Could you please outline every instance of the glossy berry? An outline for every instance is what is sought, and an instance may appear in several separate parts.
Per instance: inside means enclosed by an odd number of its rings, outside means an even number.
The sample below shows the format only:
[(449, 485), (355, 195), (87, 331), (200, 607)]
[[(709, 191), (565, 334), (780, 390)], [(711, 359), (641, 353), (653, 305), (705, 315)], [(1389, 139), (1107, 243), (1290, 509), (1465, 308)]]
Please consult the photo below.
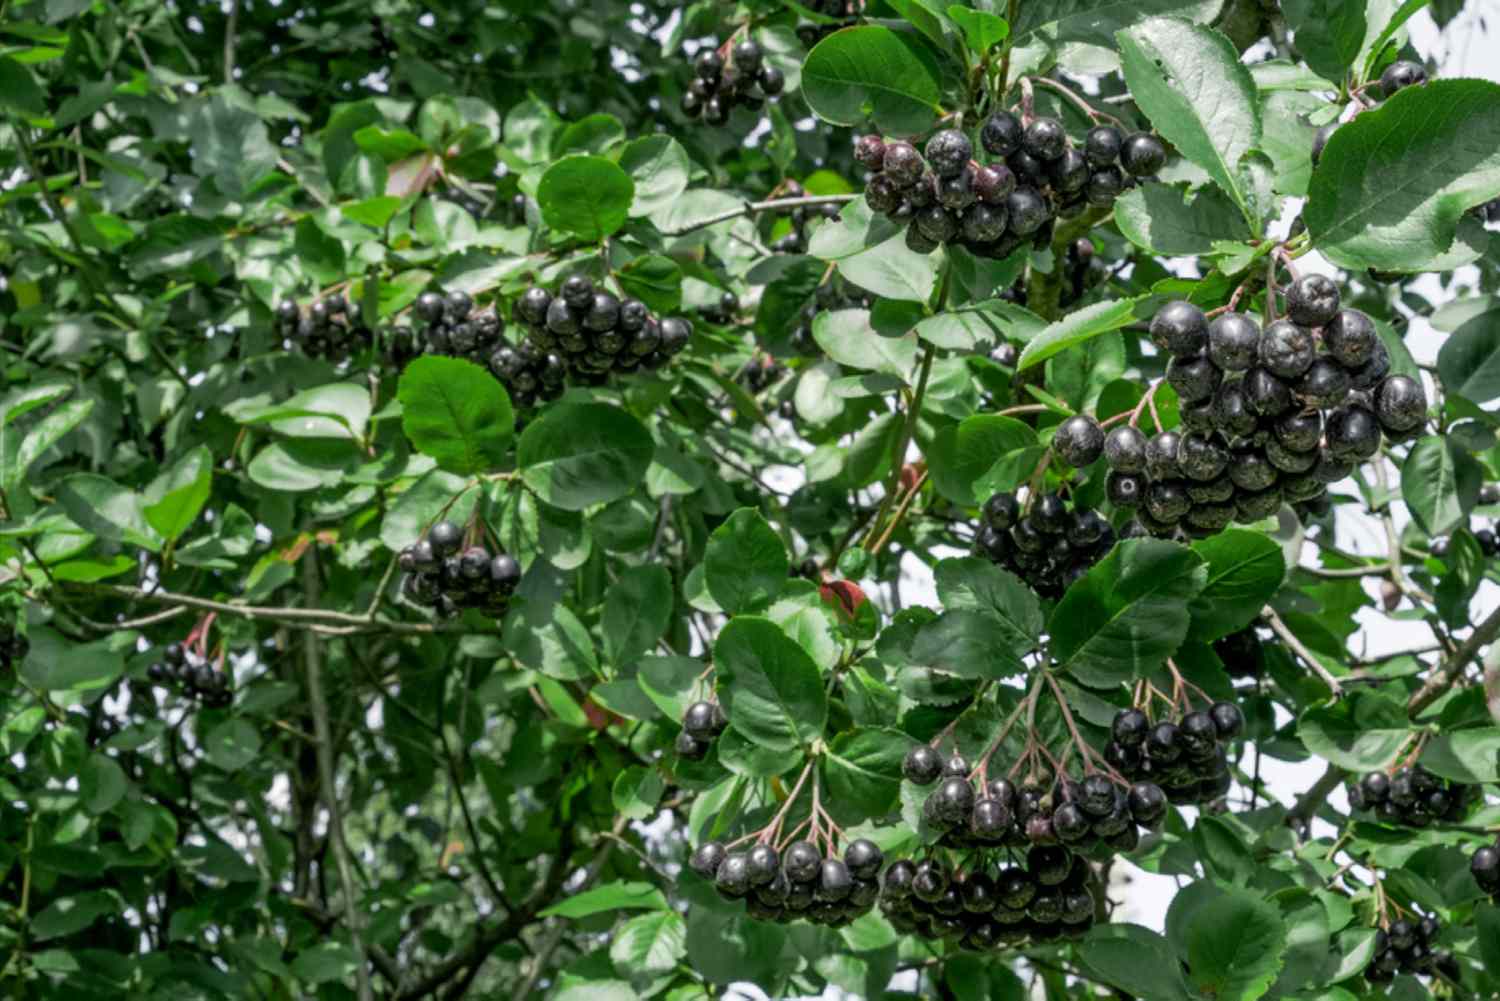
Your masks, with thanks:
[(1131, 787), (1128, 796), (1128, 805), (1132, 819), (1139, 824), (1147, 826), (1154, 824), (1164, 816), (1167, 808), (1167, 801), (1163, 790), (1152, 782), (1138, 782)]
[(1336, 362), (1350, 369), (1357, 369), (1369, 362), (1375, 353), (1378, 340), (1378, 335), (1372, 322), (1366, 314), (1357, 310), (1342, 309), (1324, 326), (1323, 337), (1324, 347)]
[(810, 883), (818, 878), (822, 857), (816, 848), (809, 841), (797, 841), (787, 847), (782, 858), (782, 869), (788, 879), (795, 883)]
[(1139, 429), (1126, 424), (1115, 426), (1105, 437), (1103, 451), (1105, 458), (1111, 469), (1124, 473), (1137, 473), (1145, 470), (1148, 439)]
[(1002, 531), (1010, 529), (1019, 517), (1020, 506), (1014, 494), (1006, 493), (998, 493), (993, 495), (986, 501), (983, 511), (985, 522), (996, 529)]
[(850, 873), (855, 877), (861, 879), (872, 879), (878, 875), (884, 863), (884, 857), (880, 848), (868, 839), (856, 839), (848, 844), (844, 856), (844, 861)]
[(427, 540), (431, 545), (434, 551), (440, 558), (450, 556), (457, 552), (462, 542), (463, 534), (462, 529), (454, 523), (449, 521), (440, 521), (433, 525), (427, 533)]
[(1315, 358), (1312, 364), (1292, 385), (1294, 394), (1306, 404), (1324, 409), (1337, 406), (1346, 399), (1352, 387), (1352, 381), (1347, 369), (1329, 357), (1321, 356)]
[(1006, 207), (1009, 219), (1008, 225), (1011, 231), (1019, 236), (1025, 236), (1035, 232), (1046, 222), (1050, 215), (1046, 202), (1034, 188), (1022, 187), (1015, 190), (1006, 198)]
[(1426, 70), (1419, 64), (1409, 60), (1399, 60), (1394, 62), (1383, 71), (1379, 80), (1381, 92), (1386, 99), (1398, 91), (1407, 87), (1424, 83), (1427, 79)]
[(1291, 379), (1302, 375), (1311, 365), (1316, 355), (1316, 348), (1311, 334), (1303, 327), (1287, 320), (1277, 320), (1265, 328), (1259, 346), (1259, 361), (1262, 368), (1282, 379)]
[(1137, 177), (1147, 177), (1155, 174), (1166, 164), (1167, 154), (1165, 147), (1159, 139), (1147, 133), (1136, 133), (1126, 139), (1121, 149), (1120, 158), (1121, 163), (1128, 172)]
[(1022, 142), (1023, 148), (1031, 155), (1041, 161), (1052, 161), (1062, 156), (1067, 144), (1067, 137), (1061, 123), (1055, 119), (1047, 118), (1036, 118), (1025, 129)]
[(1226, 372), (1247, 370), (1254, 365), (1258, 357), (1261, 330), (1254, 320), (1244, 314), (1230, 312), (1216, 317), (1210, 325), (1208, 332), (1208, 356), (1217, 367)]
[(939, 177), (951, 177), (960, 173), (969, 162), (973, 155), (972, 145), (965, 134), (955, 129), (947, 129), (935, 133), (929, 140), (925, 148), (925, 158)]
[(1125, 746), (1139, 746), (1146, 740), (1150, 727), (1149, 719), (1141, 710), (1133, 708), (1119, 711), (1112, 722), (1111, 735), (1116, 742)]
[(1095, 167), (1105, 167), (1114, 163), (1120, 156), (1123, 145), (1123, 138), (1119, 130), (1112, 126), (1095, 126), (1085, 135), (1084, 152), (1091, 165)]
[(918, 745), (909, 751), (903, 760), (903, 775), (909, 781), (920, 786), (932, 785), (942, 774), (945, 762), (940, 753), (928, 745)]
[(1328, 414), (1325, 424), (1325, 434), (1328, 450), (1334, 457), (1354, 461), (1369, 459), (1379, 450), (1381, 434), (1380, 425), (1374, 413), (1361, 406), (1350, 405), (1337, 408)]
[(1157, 311), (1150, 324), (1150, 337), (1157, 347), (1177, 356), (1188, 357), (1199, 354), (1207, 342), (1208, 322), (1202, 310), (1190, 302), (1178, 300), (1167, 304)]
[(1162, 431), (1153, 436), (1148, 442), (1146, 450), (1146, 472), (1152, 480), (1173, 479), (1181, 474), (1178, 464), (1178, 451), (1181, 437), (1176, 431)]
[(1287, 308), (1290, 319), (1300, 327), (1320, 327), (1330, 322), (1339, 311), (1340, 297), (1336, 283), (1325, 275), (1309, 274), (1298, 278), (1287, 291)]
[(1126, 473), (1113, 470), (1106, 477), (1105, 483), (1107, 499), (1115, 506), (1129, 508), (1141, 504), (1149, 483), (1143, 475)]
[(1093, 464), (1104, 452), (1105, 436), (1097, 420), (1090, 416), (1081, 414), (1070, 418), (1060, 425), (1052, 441), (1052, 447), (1067, 464), (1075, 468), (1083, 468)]
[(1020, 121), (1016, 116), (1005, 111), (998, 111), (989, 116), (981, 130), (980, 139), (985, 151), (994, 156), (1006, 157), (1020, 149), (1025, 131)]
[(1179, 356), (1171, 358), (1166, 371), (1166, 379), (1182, 401), (1189, 404), (1210, 399), (1218, 388), (1222, 380), (1222, 372), (1205, 356), (1187, 358)]
[(1420, 426), (1426, 420), (1427, 400), (1421, 384), (1406, 375), (1390, 375), (1379, 384), (1374, 395), (1375, 413), (1380, 425), (1387, 430), (1399, 433), (1410, 431)]

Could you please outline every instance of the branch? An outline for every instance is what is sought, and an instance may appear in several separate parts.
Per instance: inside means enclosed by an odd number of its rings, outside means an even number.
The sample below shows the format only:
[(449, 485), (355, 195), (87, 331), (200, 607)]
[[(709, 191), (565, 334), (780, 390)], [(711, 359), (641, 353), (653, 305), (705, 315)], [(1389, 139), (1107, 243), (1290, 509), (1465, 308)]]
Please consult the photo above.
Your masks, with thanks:
[(1266, 606), (1262, 611), (1262, 616), (1272, 630), (1293, 652), (1297, 654), (1328, 687), (1336, 698), (1344, 695), (1339, 681), (1325, 668), (1321, 662), (1291, 631), (1272, 608)]
[(1299, 797), (1287, 814), (1287, 821), (1299, 827), (1307, 824), (1332, 791), (1339, 785), (1342, 779), (1342, 774), (1339, 768), (1330, 764), (1324, 774), (1307, 790)]
[[(327, 705), (322, 687), (319, 639), (309, 634), (304, 640), (304, 655), (310, 706), (314, 719), (319, 780), (327, 810), (351, 941), (357, 954), (366, 955), (361, 933), (362, 913), (356, 907), (352, 873), (335, 778), (335, 771)], [(303, 587), (309, 604), (315, 604), (320, 596), (315, 543), (310, 545), (302, 561)], [(362, 961), (356, 966), (358, 1001), (374, 1001), (367, 963)]]
[(747, 202), (739, 208), (723, 212), (694, 222), (678, 229), (661, 231), (661, 235), (670, 237), (679, 236), (741, 217), (749, 217), (764, 211), (775, 211), (800, 207), (830, 204), (842, 204), (853, 200), (858, 196), (846, 194), (840, 195), (808, 196), (774, 199), (758, 202)]
[(1427, 680), (1408, 702), (1407, 709), (1409, 717), (1414, 718), (1449, 690), (1458, 680), (1464, 670), (1473, 659), (1481, 653), (1481, 647), (1491, 643), (1500, 635), (1500, 607), (1489, 614)]
[(98, 592), (132, 601), (199, 608), (254, 619), (278, 622), (290, 626), (310, 629), (324, 635), (346, 635), (358, 633), (386, 632), (412, 634), (497, 632), (499, 630), (477, 630), (458, 624), (400, 622), (377, 619), (373, 613), (358, 615), (317, 608), (260, 606), (222, 602), (160, 590), (152, 591), (120, 585), (76, 585), (80, 590)]

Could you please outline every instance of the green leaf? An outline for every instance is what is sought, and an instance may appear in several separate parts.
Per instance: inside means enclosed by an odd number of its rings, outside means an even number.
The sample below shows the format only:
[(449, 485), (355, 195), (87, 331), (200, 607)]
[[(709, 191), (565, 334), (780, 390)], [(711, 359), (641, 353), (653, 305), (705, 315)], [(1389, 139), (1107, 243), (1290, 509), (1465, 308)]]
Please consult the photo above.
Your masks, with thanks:
[(80, 644), (65, 640), (61, 635), (49, 628), (35, 628), (30, 631), (31, 652), (22, 665), (21, 674), (32, 686), (51, 692), (91, 692), (106, 689), (112, 685), (124, 674), (125, 666), (122, 654), (110, 648), (108, 641)]
[(683, 274), (677, 263), (670, 258), (654, 254), (645, 254), (635, 258), (614, 273), (625, 293), (641, 300), (651, 309), (659, 313), (673, 313), (681, 307)]
[(989, 480), (1000, 464), (1010, 462), (1014, 457), (1039, 447), (1035, 429), (1013, 418), (994, 414), (977, 414), (940, 431), (927, 458), (936, 490), (954, 502), (967, 506), (982, 502), (989, 495), (978, 488)]
[(213, 458), (207, 447), (201, 445), (182, 455), (172, 467), (158, 476), (146, 489), (144, 515), (151, 527), (167, 541), (175, 541), (191, 526), (201, 512), (211, 493), (212, 485)]
[(402, 373), (397, 394), (402, 406), (402, 428), (417, 450), (435, 459), (442, 468), (462, 475), (494, 470), (505, 462), (514, 432), (514, 412), (505, 388), (483, 368), (466, 360), (428, 354), (410, 363)]
[(1154, 18), (1117, 33), (1124, 75), (1135, 101), (1159, 133), (1185, 157), (1202, 168), (1228, 194), (1257, 233), (1260, 221), (1254, 214), (1238, 168), (1243, 155), (1260, 142), (1261, 125), (1254, 82), (1231, 42), (1217, 31), (1174, 18)]
[(1342, 81), (1359, 56), (1366, 36), (1366, 5), (1362, 3), (1349, 3), (1342, 0), (1285, 0), (1281, 8), (1288, 23), (1295, 31), (1295, 47), (1312, 70), (1330, 81)]
[[(635, 820), (645, 820), (654, 814), (666, 786), (659, 772), (639, 765), (630, 765), (618, 774), (612, 786), (612, 802), (618, 812)], [(596, 696), (602, 686), (596, 686), (593, 692)], [(620, 682), (626, 685), (630, 682)]]
[(722, 609), (731, 614), (765, 608), (786, 583), (790, 564), (783, 540), (755, 509), (740, 508), (716, 528), (708, 540), (704, 558), (704, 578), (707, 589)]
[(291, 972), (300, 980), (313, 984), (331, 983), (336, 981), (347, 983), (355, 979), (355, 971), (359, 961), (357, 954), (348, 946), (337, 942), (326, 941), (315, 944), (298, 954), (291, 962)]
[(898, 808), (904, 756), (916, 741), (900, 731), (889, 728), (872, 728), (847, 731), (838, 735), (832, 742), (822, 760), (823, 780), (834, 808), (857, 818), (853, 823), (883, 816)]
[(677, 656), (645, 656), (638, 661), (636, 681), (639, 687), (667, 718), (680, 720), (689, 704), (695, 700), (694, 692), (697, 686), (697, 680), (704, 670), (704, 664), (697, 659)]
[(618, 163), (630, 176), (634, 184), (634, 193), (629, 212), (631, 217), (650, 216), (670, 205), (687, 189), (692, 165), (686, 150), (673, 138), (663, 135), (653, 135), (636, 139), (623, 148)]
[(1491, 971), (1500, 970), (1500, 906), (1481, 904), (1475, 907), (1474, 914), (1479, 949), (1485, 968)]
[(944, 612), (936, 619), (921, 626), (909, 653), (915, 662), (964, 678), (1001, 679), (1017, 675), (1025, 669), (1022, 656), (1035, 645), (1020, 635), (1015, 623), (988, 611), (962, 608)]
[(919, 255), (907, 247), (902, 235), (838, 260), (838, 272), (847, 280), (879, 297), (899, 301), (924, 302), (930, 299), (936, 286), (938, 254)]
[(1261, 108), (1262, 120), (1261, 149), (1273, 163), (1273, 188), (1276, 193), (1295, 196), (1306, 196), (1312, 172), (1311, 150), (1317, 129), (1309, 121), (1310, 116), (1329, 106), (1321, 96), (1297, 90), (1279, 90), (1263, 92)]
[(1462, 396), (1474, 403), (1484, 404), (1500, 397), (1500, 308), (1481, 312), (1463, 321), (1443, 343), (1437, 358), (1438, 371), (1445, 391)]
[(1433, 261), (1448, 251), (1466, 211), (1500, 195), (1500, 85), (1489, 81), (1450, 79), (1404, 89), (1340, 127), (1329, 140), (1311, 180), (1304, 217), (1316, 248), (1339, 267), (1404, 272), (1433, 270)]
[(623, 570), (607, 593), (601, 620), (601, 628), (606, 652), (612, 661), (619, 664), (652, 649), (666, 631), (673, 610), (673, 593), (671, 577), (665, 566), (648, 565)]
[(1009, 34), (1009, 27), (1006, 21), (998, 15), (957, 4), (953, 4), (947, 7), (947, 15), (963, 32), (970, 48), (978, 53), (984, 53), (992, 46), (1004, 40)]
[(596, 403), (570, 404), (554, 404), (523, 431), (516, 456), (523, 479), (546, 502), (566, 510), (580, 510), (595, 504), (607, 503), (631, 492), (643, 479), (656, 447), (648, 431), (633, 416), (615, 407)]
[(655, 977), (672, 972), (686, 953), (686, 925), (682, 917), (672, 910), (662, 910), (636, 916), (626, 921), (614, 930), (609, 950), (610, 959), (620, 973), (632, 979)]
[(94, 815), (106, 813), (123, 799), (130, 783), (120, 766), (111, 758), (95, 751), (90, 756), (79, 778), (79, 791), (85, 810)]
[(614, 881), (576, 894), (540, 912), (539, 917), (558, 916), (571, 919), (577, 919), (604, 912), (624, 910), (668, 910), (668, 904), (660, 891), (647, 882)]
[(444, 515), (460, 524), (467, 522), (479, 497), (479, 490), (468, 480), (434, 468), (398, 495), (383, 519), (380, 531), (381, 542), (392, 552), (397, 552), (415, 543), (434, 522)]
[(1207, 585), (1189, 604), (1192, 623), (1187, 639), (1199, 642), (1210, 642), (1248, 626), (1279, 588), (1286, 571), (1284, 554), (1276, 541), (1258, 532), (1231, 529), (1192, 544), (1192, 548), (1208, 565)]
[(817, 116), (834, 125), (856, 125), (869, 115), (879, 129), (890, 133), (909, 134), (925, 131), (936, 119), (942, 96), (939, 69), (929, 48), (914, 35), (875, 25), (865, 25), (836, 31), (813, 47), (802, 67), (802, 95)]
[(1426, 746), (1422, 754), (1421, 763), (1436, 774), (1454, 781), (1469, 784), (1500, 782), (1500, 727), (1489, 726), (1443, 734), (1432, 739)]
[(1182, 976), (1180, 963), (1164, 937), (1139, 925), (1120, 923), (1107, 923), (1094, 926), (1078, 947), (1078, 955), (1083, 966), (1100, 981), (1117, 986), (1133, 995), (1153, 1001), (1186, 1001), (1191, 997)]
[(627, 221), (635, 196), (635, 187), (630, 175), (612, 161), (598, 156), (574, 155), (565, 157), (551, 166), (542, 177), (537, 189), (537, 197), (544, 221), (551, 227), (571, 233), (585, 241), (596, 241), (617, 231)]
[(1024, 307), (1001, 300), (989, 300), (956, 310), (944, 312), (920, 321), (915, 329), (918, 338), (941, 348), (968, 351), (986, 349), (1002, 339), (1027, 341), (1048, 324)]
[(1298, 724), (1297, 733), (1311, 752), (1339, 767), (1352, 771), (1368, 771), (1383, 767), (1395, 757), (1411, 734), (1404, 704), (1382, 694), (1364, 689), (1355, 689), (1344, 699), (1331, 705), (1316, 707), (1303, 714)]
[(7, 491), (13, 490), (25, 482), (30, 467), (50, 448), (87, 418), (94, 409), (95, 401), (91, 399), (75, 399), (66, 402), (40, 420), (23, 437), (12, 462), (6, 464), (4, 471), (4, 485)]
[(1286, 944), (1286, 932), (1278, 909), (1248, 891), (1234, 890), (1223, 894), (1201, 908), (1188, 931), (1188, 961), (1190, 982), (1204, 996), (1223, 1000), (1251, 1001), (1262, 996), (1275, 978), (1282, 965), (1282, 954)]
[(271, 140), (266, 125), (257, 115), (234, 102), (222, 91), (217, 90), (192, 102), (186, 113), (186, 127), (191, 146), (193, 171), (200, 177), (211, 177), (220, 192), (231, 197), (240, 197), (249, 191), (256, 181), (274, 169), (279, 152)]
[(208, 733), (205, 739), (205, 750), (210, 761), (226, 772), (236, 772), (255, 761), (261, 752), (261, 741), (258, 731), (248, 720), (234, 719), (221, 724)]
[(1246, 885), (1254, 875), (1255, 864), (1249, 850), (1233, 825), (1223, 818), (1200, 814), (1193, 831), (1193, 843), (1208, 874), (1228, 885)]
[(507, 640), (507, 648), (518, 664), (560, 681), (580, 680), (597, 674), (598, 664), (592, 637), (574, 613), (564, 604), (530, 600), (512, 609), (506, 617), (502, 630)]
[(888, 374), (904, 381), (909, 378), (915, 365), (917, 349), (916, 337), (909, 333), (896, 337), (888, 337), (876, 332), (870, 325), (870, 313), (862, 309), (820, 310), (813, 322), (814, 339), (831, 359), (851, 368)]
[(47, 113), (47, 101), (44, 93), (29, 70), (21, 63), (9, 56), (0, 56), (0, 109), (39, 119)]
[(1243, 216), (1229, 198), (1216, 188), (1201, 188), (1194, 197), (1186, 187), (1146, 182), (1120, 196), (1115, 203), (1115, 220), (1123, 235), (1138, 247), (1161, 256), (1195, 256), (1209, 253), (1217, 240), (1246, 240), (1251, 234)]
[(146, 518), (143, 497), (105, 477), (90, 473), (76, 473), (63, 480), (56, 489), (57, 499), (72, 520), (87, 531), (106, 540), (131, 544), (153, 551), (160, 549), (162, 540)]
[(1484, 477), (1481, 467), (1454, 442), (1445, 437), (1431, 436), (1418, 440), (1401, 466), (1401, 495), (1419, 526), (1430, 535), (1444, 534), (1458, 525), (1475, 506)]
[(732, 727), (748, 740), (764, 747), (788, 751), (821, 736), (828, 708), (822, 677), (810, 656), (770, 620), (751, 616), (736, 616), (724, 627), (714, 645), (714, 658), (721, 700)]
[(1155, 296), (1139, 296), (1133, 298), (1106, 300), (1083, 307), (1050, 324), (1027, 343), (1017, 364), (1020, 370), (1041, 362), (1065, 350), (1109, 331), (1117, 330), (1151, 314), (1156, 303)]
[(1012, 29), (1015, 44), (1035, 33), (1052, 42), (1080, 41), (1107, 48), (1115, 47), (1115, 32), (1153, 16), (1176, 16), (1203, 23), (1213, 20), (1223, 5), (1219, 0), (1050, 0), (1046, 3), (1019, 3)]
[(92, 891), (57, 898), (29, 920), (28, 927), (30, 937), (38, 941), (43, 941), (77, 933), (89, 927), (99, 918), (107, 914), (116, 914), (120, 908), (114, 895), (104, 891)]
[[(402, 199), (394, 196), (380, 195), (345, 204), (339, 206), (341, 214), (350, 220), (375, 229), (383, 229), (391, 219), (403, 207)], [(425, 206), (431, 203), (423, 202)]]
[(1164, 662), (1184, 641), (1191, 622), (1189, 603), (1207, 584), (1207, 568), (1202, 557), (1186, 547), (1160, 540), (1138, 539), (1121, 542), (1082, 578), (1070, 586), (1051, 614), (1048, 625), (1053, 658), (1086, 685), (1108, 686), (1133, 679)]
[(340, 382), (308, 389), (295, 394), (284, 402), (262, 406), (231, 405), (225, 408), (227, 413), (243, 424), (267, 424), (277, 433), (292, 438), (315, 438), (356, 439), (364, 435), (370, 415), (369, 387), (349, 382)]
[(1030, 647), (1040, 640), (1044, 620), (1039, 601), (1034, 592), (1011, 573), (984, 559), (974, 556), (940, 561), (934, 570), (936, 590), (946, 610), (970, 609), (992, 613), (1000, 618), (1013, 630), (1018, 644)]

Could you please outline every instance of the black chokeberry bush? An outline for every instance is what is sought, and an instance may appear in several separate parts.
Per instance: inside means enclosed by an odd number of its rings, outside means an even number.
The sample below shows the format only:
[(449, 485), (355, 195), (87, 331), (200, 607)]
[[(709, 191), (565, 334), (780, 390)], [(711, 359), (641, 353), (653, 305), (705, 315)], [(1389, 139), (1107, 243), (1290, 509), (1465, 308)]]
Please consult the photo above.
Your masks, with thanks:
[(1039, 495), (1026, 512), (1014, 493), (1002, 492), (991, 496), (983, 506), (974, 542), (974, 551), (1018, 576), (1041, 595), (1055, 598), (1107, 554), (1116, 541), (1116, 532), (1107, 520), (1094, 510), (1073, 508), (1060, 494)]
[(521, 568), (515, 558), (503, 552), (492, 552), (479, 544), (466, 544), (465, 531), (451, 521), (440, 521), (431, 526), (424, 537), (398, 553), (398, 564), (404, 575), (401, 586), (402, 595), (413, 604), (432, 609), (441, 617), (450, 617), (465, 609), (474, 609), (491, 618), (501, 619), (508, 610), (511, 597), (521, 577)]
[(856, 140), (855, 159), (869, 171), (864, 197), (872, 210), (907, 225), (906, 244), (918, 253), (929, 253), (942, 244), (957, 244), (982, 257), (1001, 259), (1026, 244), (1050, 241), (1054, 220), (1076, 218), (1091, 206), (1106, 208), (1138, 178), (1152, 175), (1165, 163), (1166, 149), (1156, 137), (1138, 133), (1127, 140), (1112, 126), (1099, 126), (1088, 133), (1083, 151), (1073, 147), (1060, 122), (1046, 117), (1026, 121), (1007, 111), (995, 112), (979, 131), (980, 149), (993, 160), (982, 164), (970, 135), (955, 128), (934, 132), (920, 152), (909, 142), (867, 135)]
[[(1325, 277), (1313, 274), (1296, 280), (1287, 293), (1289, 315), (1262, 328), (1249, 316), (1229, 311), (1210, 320), (1198, 306), (1181, 300), (1166, 304), (1150, 321), (1152, 343), (1170, 356), (1165, 378), (1180, 398), (1181, 427), (1148, 438), (1130, 425), (1112, 428), (1105, 437), (1103, 455), (1110, 469), (1105, 492), (1115, 507), (1134, 508), (1139, 525), (1148, 535), (1204, 537), (1234, 523), (1250, 524), (1273, 515), (1286, 503), (1307, 518), (1324, 510), (1327, 486), (1349, 475), (1356, 465), (1374, 456), (1383, 440), (1396, 443), (1417, 436), (1426, 422), (1427, 398), (1419, 381), (1389, 372), (1389, 355), (1367, 315), (1341, 306), (1337, 285)], [(1094, 439), (1079, 428), (1052, 446), (1065, 460), (1076, 442)]]
[(732, 39), (716, 48), (702, 50), (694, 60), (694, 76), (681, 98), (680, 107), (684, 114), (714, 126), (721, 126), (727, 123), (733, 110), (738, 106), (757, 112), (762, 109), (766, 100), (778, 97), (786, 85), (782, 71), (766, 62), (761, 46), (747, 36), (736, 42)]
[(172, 643), (163, 648), (161, 660), (151, 663), (147, 669), (147, 679), (152, 683), (175, 691), (207, 708), (218, 709), (228, 708), (233, 703), (233, 692), (227, 672), (216, 668), (205, 659), (180, 643)]
[(351, 359), (372, 346), (374, 339), (371, 330), (355, 318), (353, 309), (343, 294), (333, 294), (314, 301), (304, 309), (294, 300), (283, 300), (276, 305), (274, 312), (276, 333), (281, 337), (284, 345), (308, 356), (339, 364)]

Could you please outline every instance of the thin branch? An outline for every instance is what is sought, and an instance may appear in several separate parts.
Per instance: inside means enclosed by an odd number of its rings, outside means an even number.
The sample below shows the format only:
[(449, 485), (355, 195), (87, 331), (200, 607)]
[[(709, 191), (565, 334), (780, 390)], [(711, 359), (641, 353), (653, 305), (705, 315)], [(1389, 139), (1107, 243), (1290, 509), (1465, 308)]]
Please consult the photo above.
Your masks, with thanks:
[(844, 194), (773, 199), (759, 202), (747, 202), (735, 210), (729, 210), (694, 222), (678, 229), (661, 231), (663, 236), (674, 237), (743, 217), (749, 217), (761, 212), (787, 210), (803, 207), (830, 204), (842, 204), (853, 200), (857, 196)]
[(1262, 616), (1275, 634), (1312, 669), (1315, 674), (1328, 686), (1335, 697), (1341, 697), (1343, 692), (1340, 682), (1325, 668), (1321, 662), (1286, 625), (1272, 608), (1266, 606), (1262, 611)]
[(240, 11), (240, 0), (230, 0), (230, 8), (227, 21), (224, 43), (223, 68), (224, 82), (231, 85), (234, 81), (237, 27)]
[(1330, 793), (1338, 786), (1342, 779), (1342, 773), (1337, 766), (1329, 765), (1324, 774), (1307, 790), (1298, 798), (1293, 806), (1288, 812), (1286, 819), (1300, 827), (1308, 823)]
[[(345, 836), (341, 807), (335, 782), (335, 771), (327, 705), (322, 686), (320, 641), (313, 635), (304, 638), (304, 656), (310, 706), (314, 720), (319, 781), (328, 816), (351, 942), (357, 954), (365, 955), (362, 937), (362, 913), (357, 907), (348, 847)], [(303, 589), (309, 604), (317, 603), (320, 589), (316, 556), (316, 543), (308, 547), (302, 561)], [(367, 963), (361, 961), (356, 966), (358, 1001), (374, 1001)]]
[(1437, 700), (1456, 683), (1469, 663), (1481, 653), (1481, 648), (1493, 642), (1500, 634), (1500, 607), (1490, 613), (1427, 680), (1408, 702), (1407, 710), (1410, 717), (1415, 717)]

